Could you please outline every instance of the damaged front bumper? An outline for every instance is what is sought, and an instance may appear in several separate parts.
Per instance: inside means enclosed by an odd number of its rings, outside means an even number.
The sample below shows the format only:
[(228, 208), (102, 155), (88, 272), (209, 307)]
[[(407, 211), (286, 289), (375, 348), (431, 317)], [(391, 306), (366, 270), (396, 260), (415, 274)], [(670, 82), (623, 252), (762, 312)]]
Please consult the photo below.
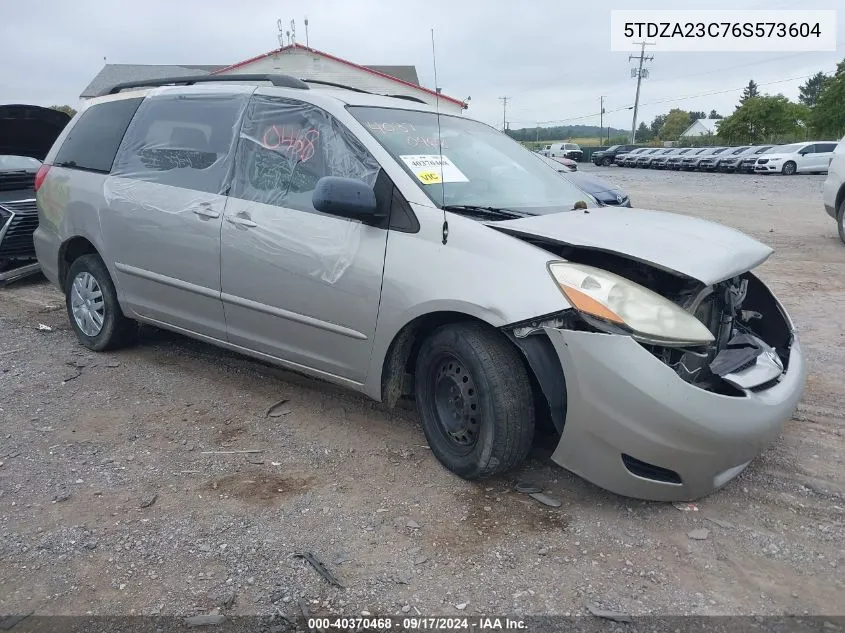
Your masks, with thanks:
[(738, 475), (765, 446), (772, 442), (796, 406), (802, 394), (806, 373), (801, 347), (794, 336), (789, 351), (787, 367), (779, 382), (761, 391), (742, 390), (741, 395), (721, 395), (683, 381), (677, 373), (629, 336), (546, 327), (545, 331), (558, 356), (565, 376), (566, 416), (561, 439), (552, 457), (553, 461), (597, 485), (621, 495), (653, 500), (690, 500), (710, 494)]

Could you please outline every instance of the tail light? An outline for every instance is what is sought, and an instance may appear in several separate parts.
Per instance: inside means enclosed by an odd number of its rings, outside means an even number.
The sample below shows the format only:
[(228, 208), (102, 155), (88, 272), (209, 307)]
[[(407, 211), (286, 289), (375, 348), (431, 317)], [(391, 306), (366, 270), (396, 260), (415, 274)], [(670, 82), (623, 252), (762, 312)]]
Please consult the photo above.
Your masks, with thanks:
[(35, 177), (34, 186), (35, 191), (37, 192), (45, 180), (51, 166), (47, 164), (42, 164), (38, 170)]

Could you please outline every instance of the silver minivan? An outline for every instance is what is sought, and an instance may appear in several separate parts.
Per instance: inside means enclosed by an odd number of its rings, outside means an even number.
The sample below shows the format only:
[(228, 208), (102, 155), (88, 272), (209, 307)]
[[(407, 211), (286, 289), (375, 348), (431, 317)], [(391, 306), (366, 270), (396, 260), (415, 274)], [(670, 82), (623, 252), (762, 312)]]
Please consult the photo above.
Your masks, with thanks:
[(86, 104), (55, 143), (36, 179), (39, 222), (34, 241), (43, 272), (65, 292), (70, 322), (82, 344), (98, 352), (129, 344), (142, 321), (354, 389), (393, 407), (402, 396), (413, 396), (431, 451), (449, 470), (471, 480), (518, 467), (536, 438), (553, 438), (553, 461), (613, 492), (642, 498), (670, 500), (703, 497), (736, 477), (777, 434), (802, 395), (806, 368), (792, 322), (779, 301), (752, 270), (768, 258), (772, 249), (733, 229), (694, 218), (656, 211), (602, 207), (511, 139), (487, 125), (412, 101), (270, 75), (261, 87), (254, 76), (176, 79), (155, 87), (119, 86)]

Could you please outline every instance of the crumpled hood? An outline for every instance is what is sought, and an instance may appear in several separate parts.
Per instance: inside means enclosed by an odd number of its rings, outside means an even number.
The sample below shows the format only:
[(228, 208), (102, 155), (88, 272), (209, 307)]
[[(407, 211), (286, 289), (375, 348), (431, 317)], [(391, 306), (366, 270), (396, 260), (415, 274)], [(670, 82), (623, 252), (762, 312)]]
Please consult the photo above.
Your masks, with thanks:
[(555, 243), (617, 253), (697, 280), (707, 285), (714, 284), (752, 269), (766, 260), (773, 251), (770, 247), (736, 230), (720, 224), (683, 215), (651, 210), (608, 207), (601, 207), (584, 210), (572, 211), (487, 223), (492, 228), (518, 236), (533, 236), (547, 239)]

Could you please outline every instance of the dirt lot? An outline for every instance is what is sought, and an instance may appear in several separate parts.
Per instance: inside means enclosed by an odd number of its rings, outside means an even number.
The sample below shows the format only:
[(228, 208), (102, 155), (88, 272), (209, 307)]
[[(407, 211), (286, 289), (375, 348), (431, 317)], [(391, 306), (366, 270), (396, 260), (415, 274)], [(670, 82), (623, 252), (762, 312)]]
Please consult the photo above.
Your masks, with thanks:
[[(585, 167), (626, 187), (638, 206), (680, 211), (737, 226), (777, 249), (761, 271), (799, 324), (811, 374), (804, 402), (775, 445), (728, 487), (697, 504), (698, 511), (680, 511), (671, 504), (639, 502), (606, 493), (551, 464), (540, 446), (524, 471), (480, 484), (466, 483), (445, 471), (431, 455), (412, 410), (389, 410), (356, 395), (147, 327), (137, 347), (101, 356), (79, 347), (69, 326), (60, 295), (43, 281), (19, 283), (0, 292), (0, 613), (31, 612), (45, 614), (204, 613), (217, 608), (236, 614), (299, 613), (301, 598), (317, 613), (372, 614), (582, 614), (590, 603), (632, 614), (845, 614), (845, 393), (845, 250), (821, 204), (821, 176), (767, 177), (667, 173)], [(513, 490), (517, 478), (535, 479), (564, 504), (554, 511)], [(296, 552), (314, 552), (346, 587), (330, 587)], [(285, 397), (279, 417), (266, 416), (269, 406)], [(705, 540), (690, 539), (690, 531), (708, 529)]]

